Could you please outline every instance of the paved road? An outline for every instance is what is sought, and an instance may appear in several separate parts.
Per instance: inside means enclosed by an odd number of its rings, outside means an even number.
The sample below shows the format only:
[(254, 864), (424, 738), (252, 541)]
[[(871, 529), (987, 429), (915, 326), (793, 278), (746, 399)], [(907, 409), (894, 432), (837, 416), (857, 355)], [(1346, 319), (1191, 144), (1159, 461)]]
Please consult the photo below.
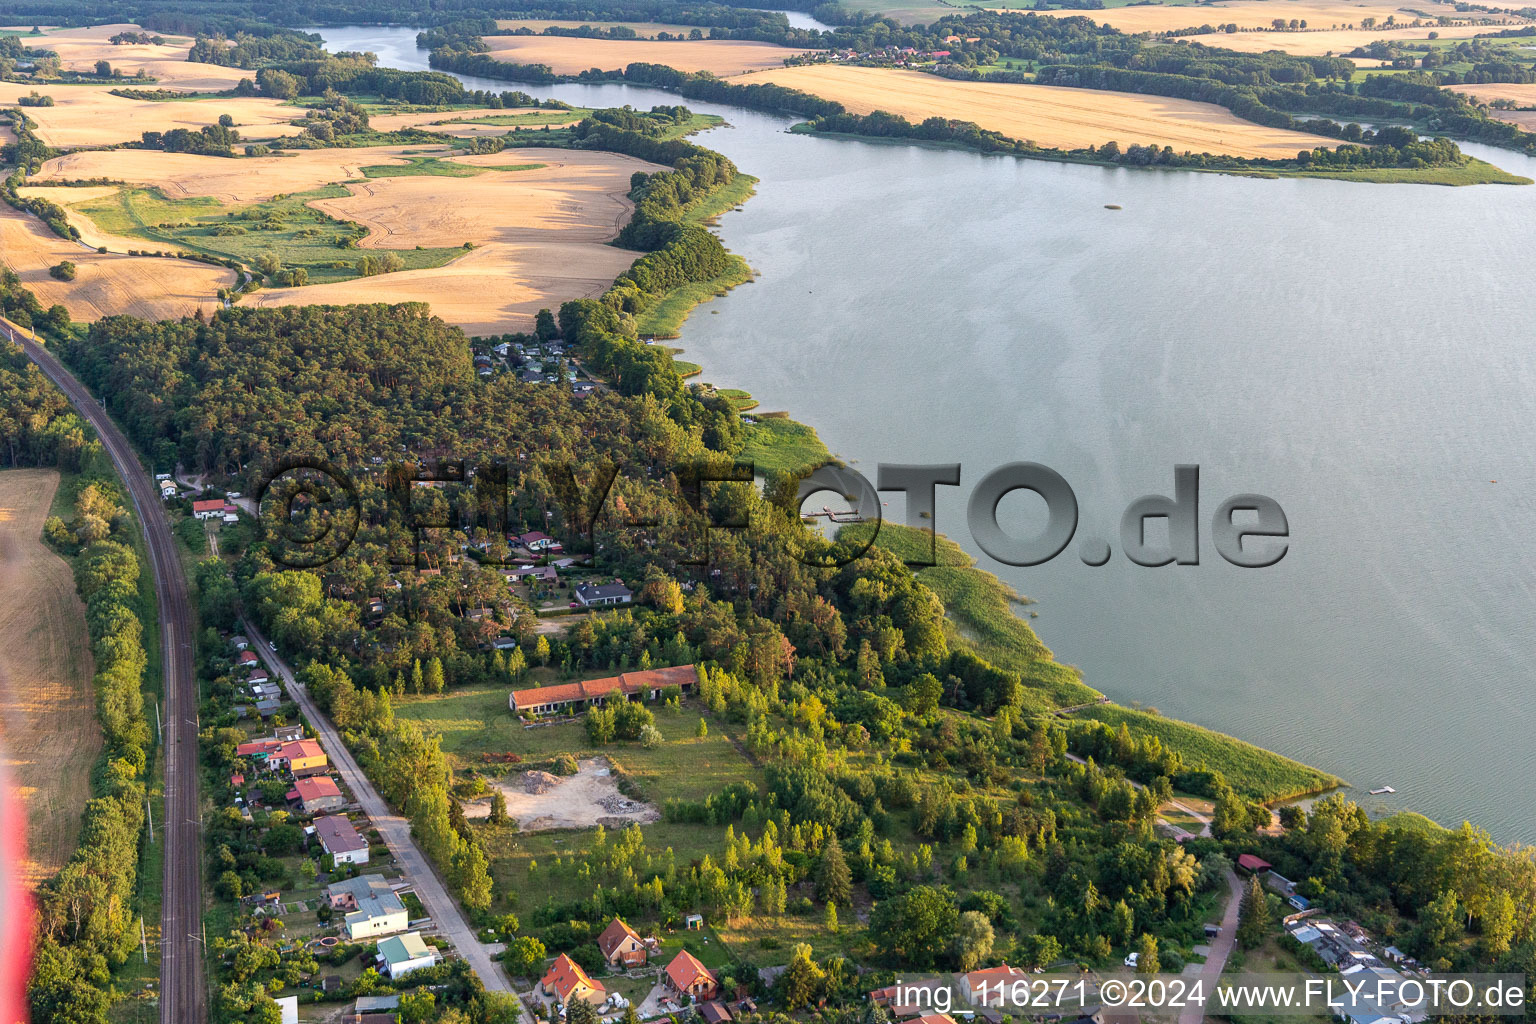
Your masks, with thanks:
[[(1220, 922), (1220, 933), (1210, 944), (1210, 952), (1198, 975), (1208, 998), (1214, 990), (1217, 982), (1235, 945), (1243, 890), (1242, 885), (1236, 874), (1230, 868), (1225, 872), (1229, 891), (1229, 899)], [(1206, 1015), (1200, 1006), (1187, 1006), (1179, 1013), (1178, 1024), (1200, 1024)]]
[(157, 593), (163, 657), (163, 744), (166, 794), (163, 816), (164, 870), (161, 951), (161, 1024), (194, 1024), (207, 1018), (206, 987), (201, 948), (200, 823), (197, 789), (197, 697), (193, 670), (192, 623), (187, 584), (157, 488), (141, 466), (131, 446), (90, 393), (62, 365), (22, 329), (0, 317), (0, 332), (17, 344), (66, 395), (80, 414), (92, 424), (130, 495), (144, 533)]
[(332, 723), (315, 705), (303, 687), (297, 683), (290, 667), (272, 651), (265, 636), (246, 618), (243, 629), (267, 667), (283, 679), (289, 695), (297, 702), (325, 751), (407, 875), (440, 934), (447, 938), (474, 970), (487, 990), (514, 995), (514, 988), (482, 944), (411, 835), (409, 820), (392, 812), (342, 742)]

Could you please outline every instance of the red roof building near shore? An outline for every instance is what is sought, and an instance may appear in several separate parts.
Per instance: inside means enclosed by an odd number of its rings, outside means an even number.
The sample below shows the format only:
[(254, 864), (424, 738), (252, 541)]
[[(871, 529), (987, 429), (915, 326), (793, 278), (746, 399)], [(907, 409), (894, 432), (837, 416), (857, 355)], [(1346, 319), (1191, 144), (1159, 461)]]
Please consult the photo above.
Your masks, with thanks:
[(514, 711), (535, 711), (539, 713), (550, 713), (600, 703), (612, 692), (620, 692), (628, 698), (638, 696), (644, 700), (655, 700), (667, 686), (675, 685), (685, 692), (691, 690), (697, 678), (695, 667), (689, 665), (624, 673), (618, 676), (515, 691), (510, 694), (509, 703)]

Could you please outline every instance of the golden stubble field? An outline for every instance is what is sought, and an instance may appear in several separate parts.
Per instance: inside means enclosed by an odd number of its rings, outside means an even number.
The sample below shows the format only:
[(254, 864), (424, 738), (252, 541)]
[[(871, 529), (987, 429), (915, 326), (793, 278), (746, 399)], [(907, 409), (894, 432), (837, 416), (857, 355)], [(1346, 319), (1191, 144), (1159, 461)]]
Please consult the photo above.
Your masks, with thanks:
[(684, 25), (672, 23), (524, 19), (497, 19), (496, 24), (498, 29), (508, 32), (521, 28), (526, 28), (536, 33), (548, 28), (577, 29), (583, 27), (602, 29), (621, 26), (631, 29), (640, 37), (650, 39), (663, 32), (673, 35), (686, 36), (696, 29), (708, 36), (709, 27)]
[(708, 71), (718, 76), (732, 76), (755, 70), (782, 67), (784, 59), (801, 51), (764, 43), (734, 40), (671, 41), (590, 39), (553, 36), (484, 36), (492, 57), (503, 62), (548, 65), (557, 74), (573, 74), (596, 67), (606, 70), (620, 69), (634, 62), (663, 64), (685, 72)]
[[(92, 321), (108, 315), (127, 314), (149, 319), (174, 318), (217, 307), (217, 289), (236, 284), (234, 270), (172, 258), (130, 256), (113, 253), (102, 254), (54, 235), (39, 219), (0, 203), (0, 261), (18, 274), (24, 287), (32, 291), (44, 307), (62, 303), (76, 321)], [(58, 280), (49, 275), (49, 268), (65, 260), (76, 263), (77, 279), (67, 282)]]
[(1073, 149), (1116, 141), (1123, 147), (1132, 144), (1171, 146), (1175, 151), (1266, 158), (1292, 158), (1299, 150), (1338, 145), (1337, 140), (1258, 125), (1238, 118), (1217, 105), (1154, 96), (1046, 86), (951, 81), (920, 72), (833, 65), (810, 65), (753, 74), (748, 82), (773, 82), (837, 101), (858, 114), (884, 110), (916, 122), (935, 115), (972, 122), (1015, 139), (1029, 140), (1043, 147)]
[(28, 859), (24, 866), (25, 881), (30, 885), (61, 867), (77, 844), (82, 810), (90, 795), (90, 772), (101, 747), (92, 680), (94, 670), (83, 612), (68, 564), (41, 541), (42, 527), (60, 480), (56, 470), (10, 469), (0, 472), (0, 589), (7, 597), (0, 605), (0, 755), (27, 815)]
[(221, 115), (230, 114), (243, 139), (258, 140), (297, 134), (301, 129), (288, 122), (303, 116), (303, 109), (272, 99), (257, 97), (237, 97), (168, 101), (144, 101), (111, 95), (109, 85), (33, 85), (26, 83), (0, 83), (0, 105), (14, 105), (18, 98), (36, 90), (53, 98), (55, 106), (25, 108), (26, 114), (38, 124), (37, 133), (49, 145), (61, 148), (111, 145), (138, 140), (144, 131), (169, 131), (180, 127), (195, 130), (217, 123)]
[[(1480, 84), (1449, 86), (1445, 87), (1467, 95), (1482, 103), (1489, 103), (1501, 99), (1512, 101), (1520, 106), (1536, 108), (1536, 84)], [(1536, 132), (1536, 109), (1520, 110), (1508, 110), (1490, 109), (1488, 113), (1490, 117), (1512, 123), (1529, 132)]]
[(109, 42), (110, 37), (124, 31), (142, 31), (139, 26), (127, 22), (84, 28), (62, 28), (45, 31), (40, 37), (27, 36), (22, 40), (26, 45), (54, 50), (59, 54), (63, 67), (68, 70), (92, 70), (97, 60), (104, 59), (130, 76), (141, 70), (158, 80), (148, 87), (192, 91), (219, 91), (231, 88), (242, 78), (254, 79), (254, 71), (186, 61), (192, 38), (158, 33), (164, 41), (160, 44), (131, 44), (115, 45)]
[(1441, 14), (1456, 20), (1497, 20), (1499, 16), (1458, 13), (1453, 6), (1433, 3), (1405, 4), (1397, 0), (1223, 0), (1195, 5), (1151, 4), (1100, 10), (1052, 10), (1038, 13), (1052, 17), (1085, 16), (1099, 24), (1106, 24), (1130, 33), (1166, 32), (1197, 25), (1236, 23), (1241, 29), (1270, 28), (1275, 18), (1305, 20), (1312, 31), (1359, 26), (1364, 18), (1374, 18), (1379, 25), (1390, 16), (1403, 23), (1419, 20), (1433, 21)]
[(411, 176), (372, 179), (347, 185), (349, 196), (313, 201), (314, 208), (370, 228), (363, 248), (439, 247), (472, 242), (476, 248), (445, 266), (297, 288), (265, 289), (242, 301), (253, 306), (418, 301), (428, 302), (436, 314), (476, 335), (528, 329), (536, 312), (568, 299), (600, 295), (641, 254), (607, 245), (633, 212), (627, 194), (634, 171), (653, 173), (663, 168), (618, 154), (544, 149), (509, 149), (499, 153), (461, 158), (462, 162), (487, 168), (542, 163), (543, 168), (519, 171), (490, 171), (473, 177)]

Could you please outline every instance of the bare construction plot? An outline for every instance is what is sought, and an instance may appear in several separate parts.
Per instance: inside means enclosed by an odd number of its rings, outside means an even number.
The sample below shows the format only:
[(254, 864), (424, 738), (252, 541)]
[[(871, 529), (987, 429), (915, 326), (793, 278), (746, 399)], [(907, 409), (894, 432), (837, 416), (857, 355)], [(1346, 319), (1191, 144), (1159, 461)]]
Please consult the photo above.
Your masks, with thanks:
[[(576, 775), (561, 777), (540, 771), (522, 772), (492, 784), (505, 797), (509, 816), (517, 821), (520, 832), (529, 832), (602, 826), (606, 828), (623, 827), (632, 823), (648, 823), (660, 820), (660, 813), (653, 805), (624, 796), (619, 790), (607, 758), (591, 758), (580, 761)], [(490, 800), (486, 799), (465, 805), (465, 818), (476, 819), (488, 817)]]

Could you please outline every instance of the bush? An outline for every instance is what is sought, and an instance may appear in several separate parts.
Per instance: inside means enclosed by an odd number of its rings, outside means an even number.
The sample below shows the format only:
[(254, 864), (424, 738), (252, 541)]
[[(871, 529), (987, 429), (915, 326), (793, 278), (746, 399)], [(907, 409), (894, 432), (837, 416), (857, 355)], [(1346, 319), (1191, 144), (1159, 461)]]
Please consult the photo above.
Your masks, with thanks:
[(76, 264), (67, 260), (59, 263), (50, 268), (49, 272), (52, 277), (62, 281), (74, 281), (77, 275), (77, 271)]

